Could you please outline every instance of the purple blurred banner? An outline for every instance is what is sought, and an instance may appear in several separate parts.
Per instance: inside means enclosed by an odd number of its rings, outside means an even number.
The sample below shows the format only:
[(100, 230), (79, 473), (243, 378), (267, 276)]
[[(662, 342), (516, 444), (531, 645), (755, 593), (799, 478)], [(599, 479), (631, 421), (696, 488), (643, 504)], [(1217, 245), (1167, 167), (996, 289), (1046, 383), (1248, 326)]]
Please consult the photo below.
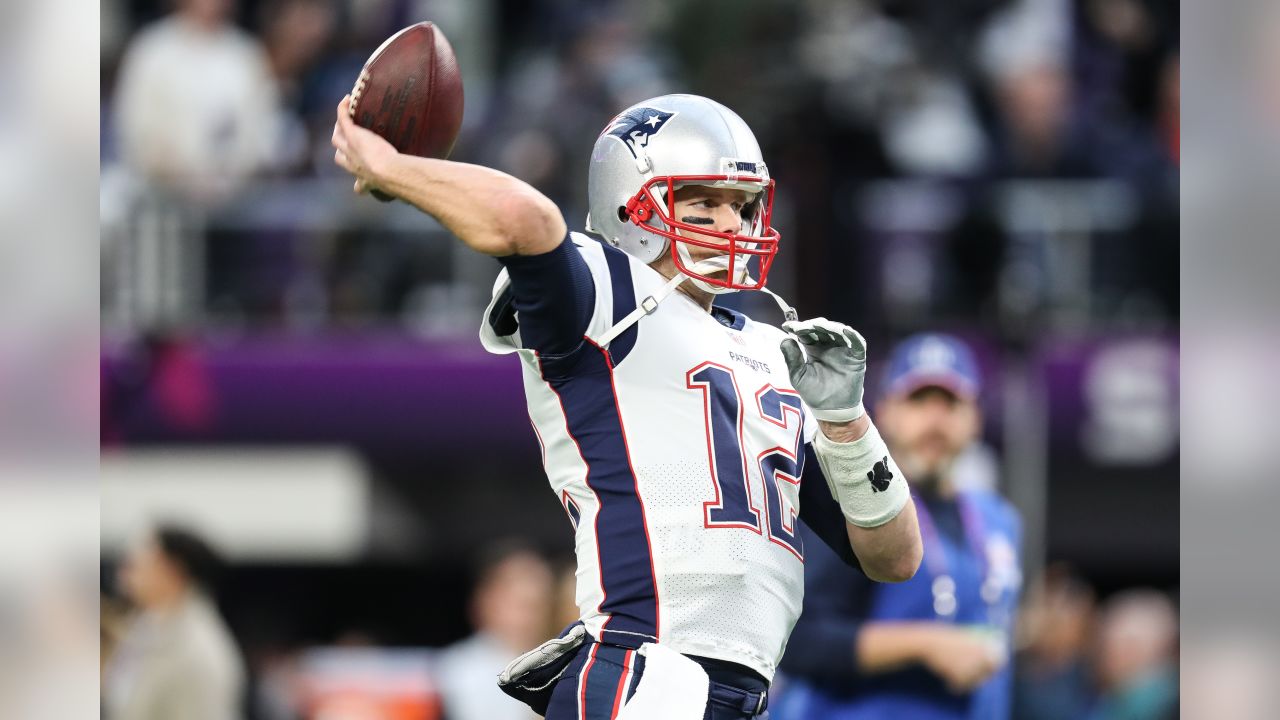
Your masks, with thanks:
[(518, 360), (486, 354), (477, 341), (431, 342), (396, 336), (327, 334), (321, 337), (243, 337), (224, 342), (215, 338), (155, 340), (103, 346), (103, 444), (162, 442), (352, 443), (367, 449), (409, 449), (528, 441), (529, 432)]
[(1097, 465), (1149, 466), (1175, 459), (1179, 444), (1179, 348), (1176, 336), (1129, 334), (1113, 336), (1049, 341), (1043, 344), (1039, 353), (1040, 374), (1047, 391), (1050, 436), (1055, 449), (1065, 455), (1077, 454)]
[[(475, 340), (423, 341), (394, 335), (362, 335), (205, 337), (193, 341), (174, 337), (129, 343), (103, 343), (103, 439), (106, 444), (144, 442), (353, 443), (366, 448), (415, 448), (484, 443), (495, 445), (527, 442), (529, 433), (518, 360), (487, 354)], [(1046, 341), (1033, 362), (1047, 394), (1050, 436), (1055, 456), (1077, 456), (1087, 465), (1141, 466), (1165, 463), (1177, 454), (1178, 351), (1176, 338), (1140, 335)], [(983, 364), (988, 423), (999, 423), (1000, 355), (994, 344), (973, 341)]]

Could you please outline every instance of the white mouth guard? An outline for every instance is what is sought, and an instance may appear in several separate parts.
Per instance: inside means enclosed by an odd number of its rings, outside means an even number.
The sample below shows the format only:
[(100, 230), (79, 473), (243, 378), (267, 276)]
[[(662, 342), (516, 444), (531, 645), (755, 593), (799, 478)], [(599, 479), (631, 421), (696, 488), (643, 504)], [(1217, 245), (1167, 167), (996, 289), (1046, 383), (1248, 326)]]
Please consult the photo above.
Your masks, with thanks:
[[(643, 299), (635, 309), (595, 340), (598, 345), (605, 346), (641, 318), (656, 311), (660, 303), (668, 297), (686, 280), (691, 280), (700, 286), (705, 284), (683, 273), (676, 273), (658, 292)], [(690, 270), (703, 274), (727, 269), (728, 261), (726, 256), (701, 261), (691, 265)], [(794, 321), (798, 319), (798, 313), (781, 297), (764, 286), (760, 290), (773, 298), (782, 312), (786, 321)], [(751, 280), (746, 271), (745, 262), (739, 267), (735, 261), (735, 266), (742, 268), (743, 285)]]

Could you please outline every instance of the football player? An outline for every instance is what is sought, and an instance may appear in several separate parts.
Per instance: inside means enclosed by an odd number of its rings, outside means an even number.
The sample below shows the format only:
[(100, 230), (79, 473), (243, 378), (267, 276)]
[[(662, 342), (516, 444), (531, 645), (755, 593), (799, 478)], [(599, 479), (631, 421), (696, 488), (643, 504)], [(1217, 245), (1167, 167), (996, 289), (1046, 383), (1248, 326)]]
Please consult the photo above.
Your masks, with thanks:
[(752, 718), (766, 715), (767, 689), (802, 605), (804, 549), (798, 535), (798, 517), (846, 560), (876, 581), (901, 582), (914, 576), (923, 548), (906, 482), (862, 406), (867, 345), (853, 328), (821, 318), (799, 322), (784, 301), (784, 331), (713, 304), (717, 294), (764, 288), (780, 239), (771, 222), (775, 186), (752, 132), (739, 116), (711, 99), (671, 94), (637, 104), (614, 117), (595, 140), (589, 171), (588, 235), (570, 231), (555, 204), (518, 179), (485, 167), (402, 155), (378, 135), (353, 125), (343, 100), (333, 138), (337, 163), (356, 177), (356, 192), (381, 190), (437, 218), (468, 247), (498, 259), (502, 267), (480, 329), (482, 343), (490, 352), (518, 354), (522, 366), (529, 412), (543, 449), (545, 471), (576, 533), (578, 621), (555, 639), (514, 661), (499, 677), (503, 688), (550, 718)]

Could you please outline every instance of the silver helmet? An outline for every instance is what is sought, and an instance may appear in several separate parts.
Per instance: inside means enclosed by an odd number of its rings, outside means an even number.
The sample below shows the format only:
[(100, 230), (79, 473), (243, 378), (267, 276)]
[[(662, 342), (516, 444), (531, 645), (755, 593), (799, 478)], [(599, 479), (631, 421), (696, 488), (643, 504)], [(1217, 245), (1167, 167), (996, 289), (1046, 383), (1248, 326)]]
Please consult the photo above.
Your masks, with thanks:
[[(675, 94), (653, 98), (629, 107), (610, 121), (595, 142), (589, 171), (587, 231), (600, 235), (606, 242), (649, 264), (669, 248), (677, 269), (704, 289), (715, 292), (762, 288), (777, 250), (779, 235), (770, 225), (774, 186), (753, 133), (737, 114), (715, 101), (695, 95)], [(745, 190), (754, 196), (744, 213), (739, 233), (720, 233), (674, 219), (674, 191), (689, 184)], [(726, 255), (696, 264), (691, 259), (685, 244), (723, 250)], [(759, 257), (758, 280), (746, 274), (750, 258)]]

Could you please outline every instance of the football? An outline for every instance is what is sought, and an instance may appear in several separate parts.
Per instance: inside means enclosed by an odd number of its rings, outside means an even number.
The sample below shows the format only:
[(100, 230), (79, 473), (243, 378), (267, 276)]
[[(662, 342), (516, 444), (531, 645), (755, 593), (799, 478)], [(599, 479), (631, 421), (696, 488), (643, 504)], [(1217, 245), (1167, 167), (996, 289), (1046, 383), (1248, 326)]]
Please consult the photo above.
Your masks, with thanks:
[[(381, 135), (402, 153), (431, 158), (443, 159), (448, 157), (458, 136), (463, 116), (463, 86), (455, 54), (443, 33), (432, 22), (422, 22), (402, 29), (386, 40), (366, 62), (351, 93), (350, 112), (355, 123)], [(391, 198), (375, 191), (381, 201)]]

